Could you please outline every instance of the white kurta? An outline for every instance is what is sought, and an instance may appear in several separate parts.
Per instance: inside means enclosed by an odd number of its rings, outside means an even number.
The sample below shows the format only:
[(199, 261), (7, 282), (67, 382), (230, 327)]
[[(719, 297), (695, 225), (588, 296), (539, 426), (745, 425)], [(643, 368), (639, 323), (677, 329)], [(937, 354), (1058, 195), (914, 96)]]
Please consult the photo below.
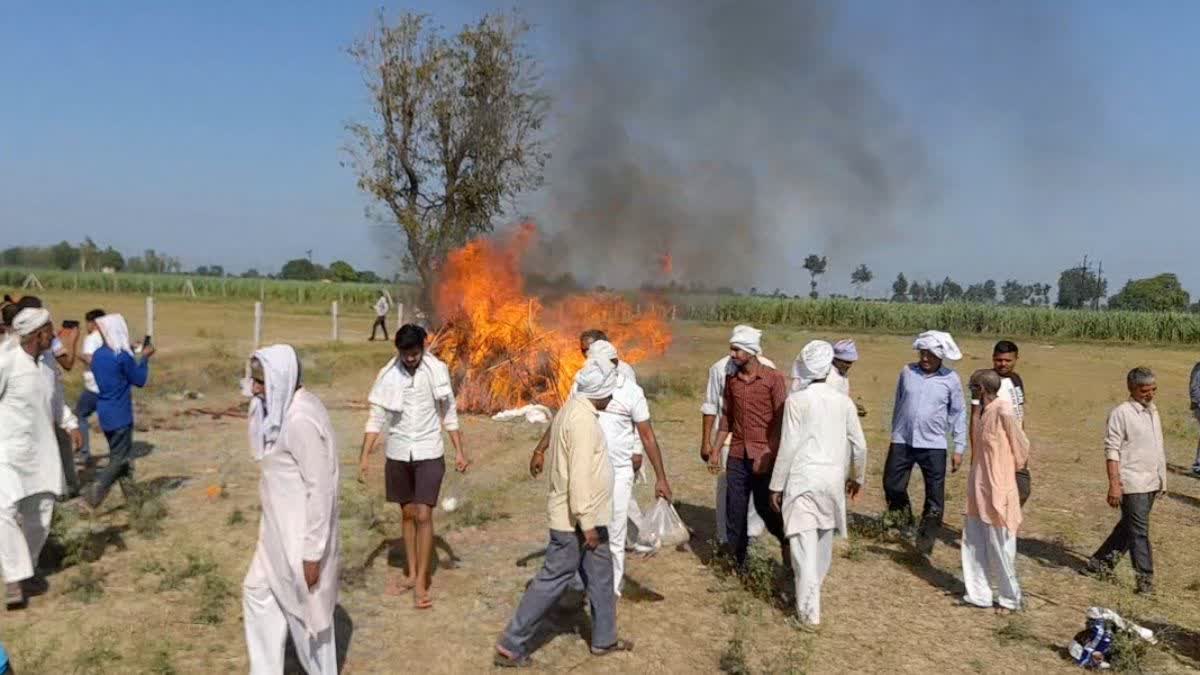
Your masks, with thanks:
[(36, 360), (19, 348), (4, 351), (0, 359), (0, 506), (9, 506), (28, 496), (46, 492), (58, 495), (63, 493), (64, 476), (54, 424), (56, 419), (54, 377), (41, 360)]
[(783, 493), (783, 516), (786, 535), (791, 536), (803, 530), (836, 530), (844, 536), (847, 531), (845, 499), (845, 483), (852, 465), (856, 469), (855, 480), (861, 484), (865, 482), (866, 444), (854, 403), (846, 396), (827, 383), (817, 382), (789, 396), (786, 406), (779, 453), (773, 472), (769, 490)]
[[(286, 412), (278, 441), (261, 459), (262, 476), (260, 486), (262, 513), (258, 546), (246, 580), (247, 636), (251, 648), (252, 672), (269, 672), (255, 666), (255, 639), (263, 634), (251, 624), (258, 618), (248, 615), (252, 610), (261, 615), (266, 611), (252, 605), (252, 600), (262, 601), (262, 588), (267, 586), (293, 632), (293, 640), (299, 645), (321, 644), (323, 648), (309, 651), (324, 654), (318, 661), (327, 662), (328, 650), (332, 649), (333, 616), (338, 596), (339, 565), (338, 538), (338, 490), (339, 468), (334, 432), (325, 407), (315, 395), (301, 389), (296, 392)], [(302, 574), (304, 560), (320, 560), (320, 577), (314, 591), (310, 592)], [(281, 642), (276, 653), (273, 645), (259, 646), (263, 659), (282, 659), (283, 647)], [(279, 625), (277, 616), (265, 616), (259, 621), (269, 627)], [(329, 673), (325, 665), (317, 664), (317, 669), (308, 672)], [(295, 634), (301, 626), (306, 634)]]

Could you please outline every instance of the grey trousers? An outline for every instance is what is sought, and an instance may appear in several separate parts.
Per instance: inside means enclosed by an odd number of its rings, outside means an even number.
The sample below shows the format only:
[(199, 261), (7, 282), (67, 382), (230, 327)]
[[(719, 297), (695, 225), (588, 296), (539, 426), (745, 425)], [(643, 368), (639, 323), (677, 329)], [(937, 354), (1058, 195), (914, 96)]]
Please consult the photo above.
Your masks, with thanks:
[(594, 550), (586, 549), (581, 531), (567, 532), (551, 530), (543, 565), (524, 594), (514, 616), (506, 628), (500, 640), (500, 646), (517, 656), (527, 656), (530, 644), (542, 620), (568, 588), (577, 572), (581, 575), (586, 586), (592, 621), (592, 646), (596, 648), (609, 648), (617, 642), (616, 623), (616, 596), (614, 590), (612, 557), (608, 544), (607, 528), (597, 527), (602, 543)]
[(1125, 552), (1130, 553), (1133, 566), (1138, 577), (1149, 578), (1154, 575), (1152, 553), (1149, 535), (1149, 518), (1157, 493), (1149, 493), (1123, 494), (1121, 505), (1121, 518), (1108, 538), (1093, 555), (1093, 559), (1109, 569), (1118, 563)]
[(68, 432), (56, 426), (55, 431), (60, 453), (60, 460), (63, 468), (66, 491), (66, 497), (72, 497), (78, 494), (80, 489), (80, 483), (76, 469), (74, 455), (75, 453), (73, 443)]

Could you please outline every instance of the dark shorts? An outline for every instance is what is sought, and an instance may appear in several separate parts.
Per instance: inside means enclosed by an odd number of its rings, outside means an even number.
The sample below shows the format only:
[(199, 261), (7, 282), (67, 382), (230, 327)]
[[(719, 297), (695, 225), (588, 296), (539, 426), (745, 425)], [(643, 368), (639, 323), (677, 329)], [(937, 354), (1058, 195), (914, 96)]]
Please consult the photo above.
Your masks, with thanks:
[(1026, 504), (1031, 494), (1032, 480), (1028, 468), (1016, 470), (1016, 481), (1019, 497), (1019, 502), (1022, 507)]
[(443, 458), (408, 462), (387, 459), (385, 465), (385, 489), (387, 501), (403, 505), (414, 503), (436, 507), (445, 471), (445, 462)]

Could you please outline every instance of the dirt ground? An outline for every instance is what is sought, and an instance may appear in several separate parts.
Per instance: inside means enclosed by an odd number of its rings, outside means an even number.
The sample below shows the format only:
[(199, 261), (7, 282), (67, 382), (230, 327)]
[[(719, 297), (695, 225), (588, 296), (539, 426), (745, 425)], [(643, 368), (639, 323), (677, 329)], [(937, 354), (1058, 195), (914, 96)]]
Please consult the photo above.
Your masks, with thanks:
[[(716, 672), (721, 665), (739, 672), (1067, 672), (1062, 648), (1083, 625), (1083, 610), (1095, 603), (1119, 609), (1160, 632), (1162, 643), (1141, 657), (1147, 672), (1184, 672), (1200, 667), (1200, 577), (1194, 563), (1200, 527), (1200, 481), (1185, 474), (1195, 449), (1196, 426), (1187, 408), (1186, 378), (1197, 357), (1193, 351), (1125, 345), (1022, 343), (1021, 372), (1027, 382), (1034, 490), (1020, 535), (1018, 568), (1030, 608), (1016, 620), (955, 606), (962, 591), (959, 551), (965, 472), (948, 477), (946, 532), (929, 563), (915, 561), (904, 544), (872, 535), (870, 524), (883, 508), (880, 484), (896, 373), (911, 356), (911, 337), (857, 334), (861, 357), (850, 382), (870, 412), (864, 424), (870, 446), (867, 495), (852, 509), (862, 527), (850, 541), (839, 541), (823, 594), (823, 625), (816, 635), (798, 631), (780, 594), (790, 586), (779, 568), (766, 600), (708, 566), (714, 527), (713, 482), (698, 458), (699, 399), (708, 366), (725, 351), (728, 327), (677, 323), (674, 344), (666, 357), (638, 366), (639, 379), (650, 393), (654, 426), (665, 452), (679, 512), (695, 533), (690, 547), (627, 563), (632, 588), (619, 605), (619, 632), (637, 642), (634, 653), (593, 660), (579, 636), (588, 626), (577, 596), (564, 599), (534, 657), (540, 670), (592, 672)], [(235, 380), (251, 340), (248, 305), (159, 300), (153, 385), (138, 400), (145, 454), (137, 463), (138, 481), (160, 490), (167, 512), (158, 534), (139, 532), (118, 491), (91, 522), (71, 516), (88, 535), (94, 561), (53, 564), (49, 592), (23, 611), (0, 613), (0, 636), (20, 673), (245, 672), (247, 666), (241, 622), (240, 583), (253, 552), (257, 531), (257, 469), (246, 448), (244, 419), (179, 414), (190, 407), (220, 410), (238, 402)], [(369, 309), (343, 309), (342, 344), (330, 345), (327, 309), (284, 306), (267, 309), (265, 342), (292, 341), (300, 346), (309, 385), (331, 409), (341, 449), (343, 580), (338, 635), (346, 673), (472, 673), (491, 669), (491, 647), (537, 567), (547, 535), (544, 511), (545, 484), (526, 477), (527, 457), (543, 428), (466, 416), (463, 431), (476, 466), (464, 477), (450, 476), (443, 491), (464, 503), (454, 514), (436, 513), (439, 547), (432, 611), (417, 611), (409, 598), (390, 598), (382, 592), (390, 564), (400, 565), (398, 515), (382, 498), (381, 452), (367, 488), (354, 481), (365, 396), (374, 372), (390, 356), (388, 344), (365, 342)], [(1106, 505), (1102, 434), (1107, 409), (1124, 399), (1123, 374), (1134, 365), (1151, 365), (1160, 376), (1163, 419), (1173, 473), (1152, 520), (1159, 593), (1152, 599), (1135, 598), (1127, 562), (1114, 582), (1083, 578), (1074, 571), (1109, 532), (1117, 517)], [(58, 317), (80, 315), (94, 303), (132, 315), (135, 334), (141, 330), (142, 299), (117, 295), (69, 299), (48, 297)], [(809, 338), (844, 336), (767, 328), (765, 350), (783, 366)], [(966, 358), (956, 366), (963, 375), (990, 362), (991, 339), (961, 339)], [(637, 492), (643, 509), (652, 503), (649, 485)], [(915, 475), (910, 491), (918, 504), (922, 485)], [(763, 542), (760, 557), (775, 559), (775, 549)]]

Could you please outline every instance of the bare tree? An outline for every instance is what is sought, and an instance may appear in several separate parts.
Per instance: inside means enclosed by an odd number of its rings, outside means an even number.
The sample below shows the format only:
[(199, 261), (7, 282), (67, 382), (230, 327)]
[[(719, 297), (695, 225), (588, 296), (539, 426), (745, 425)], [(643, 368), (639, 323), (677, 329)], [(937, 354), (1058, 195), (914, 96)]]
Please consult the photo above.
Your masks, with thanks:
[(419, 276), (425, 310), (434, 311), (430, 296), (438, 270), (447, 253), (477, 235), (491, 231), (496, 220), (510, 210), (517, 195), (540, 186), (547, 158), (542, 132), (548, 106), (536, 65), (523, 44), (530, 26), (513, 14), (488, 14), (450, 37), (421, 14), (404, 14), (391, 24), (381, 9), (375, 27), (347, 50), (360, 67), (371, 103), (370, 120), (347, 124), (349, 165), (357, 175), (357, 185), (382, 207), (368, 210), (372, 216), (398, 228), (406, 242), (404, 265)]

